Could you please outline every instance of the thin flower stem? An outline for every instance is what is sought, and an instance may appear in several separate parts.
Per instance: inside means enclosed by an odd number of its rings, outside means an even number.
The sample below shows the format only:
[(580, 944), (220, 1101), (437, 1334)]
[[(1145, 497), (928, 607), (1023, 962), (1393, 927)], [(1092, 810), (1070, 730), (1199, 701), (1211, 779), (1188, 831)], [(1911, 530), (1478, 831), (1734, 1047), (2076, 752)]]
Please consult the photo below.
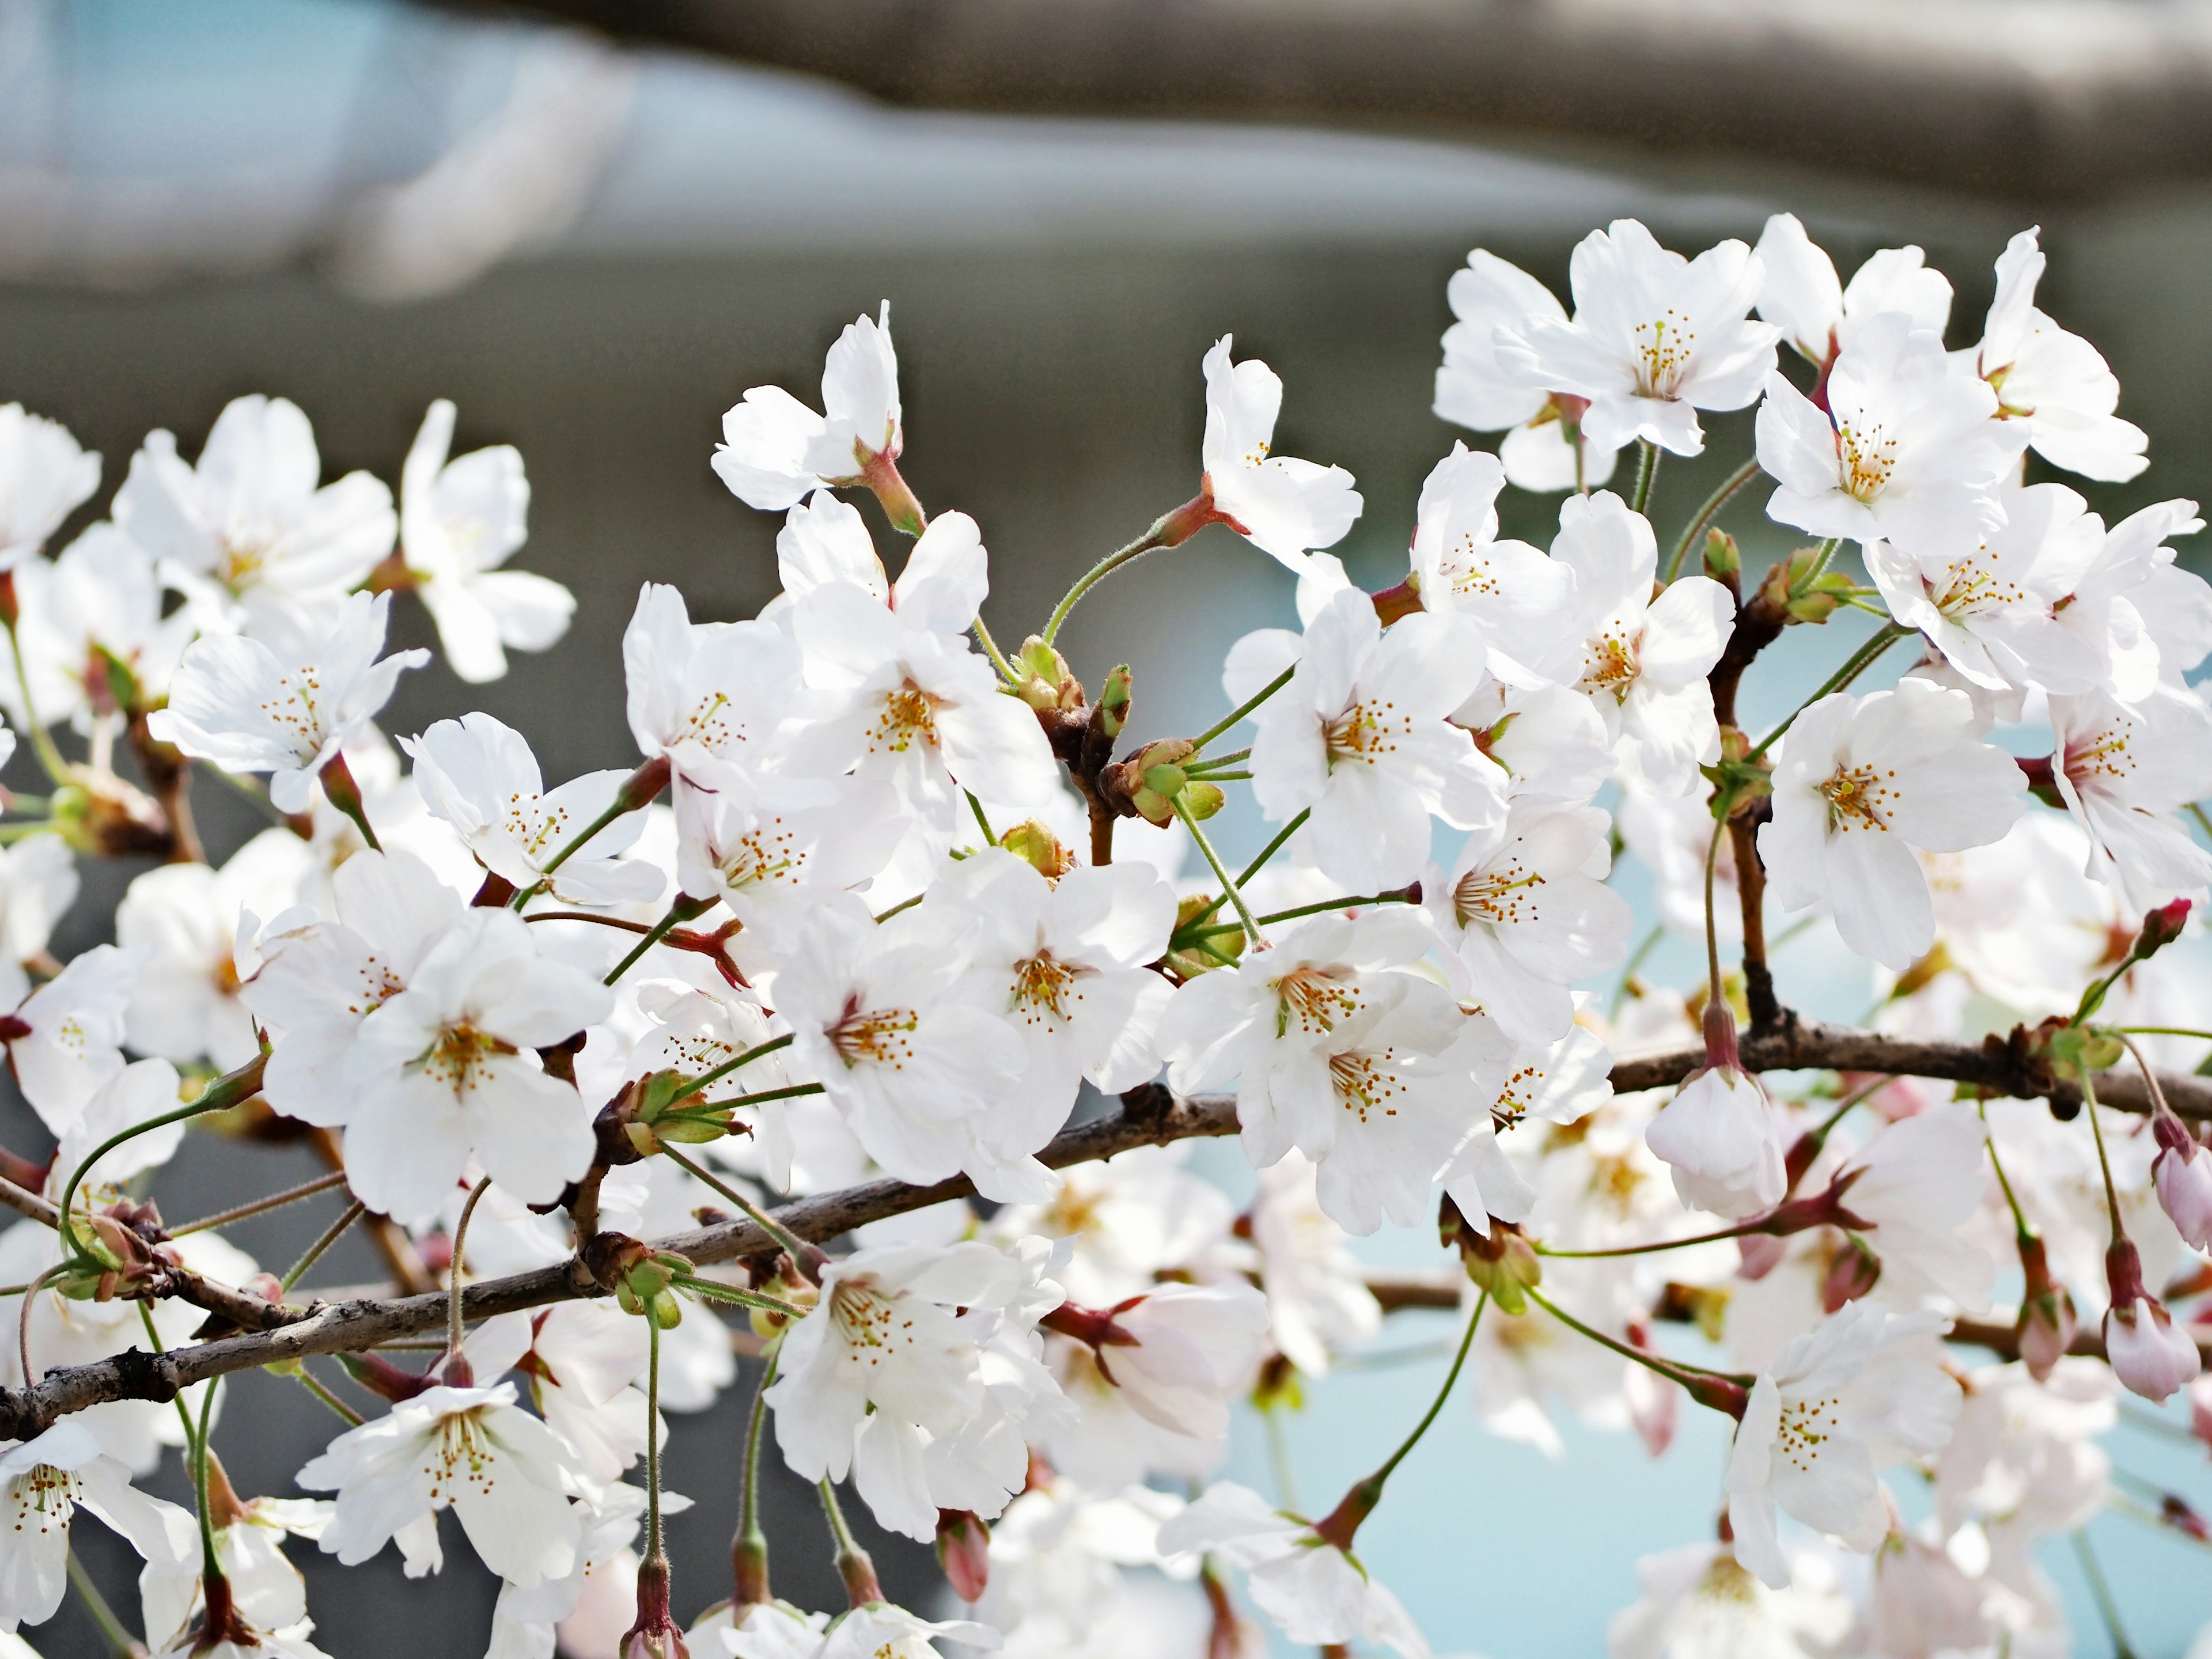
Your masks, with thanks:
[[(738, 1552), (749, 1553), (759, 1563), (763, 1590), (766, 1590), (767, 1540), (760, 1522), (758, 1491), (761, 1452), (767, 1413), (767, 1394), (775, 1380), (780, 1357), (781, 1340), (764, 1351), (763, 1372), (750, 1410), (743, 1458), (739, 1515), (735, 1544)], [(740, 1600), (747, 1586), (741, 1583), (738, 1587)]]
[(699, 1092), (721, 1078), (767, 1054), (788, 1047), (793, 1040), (793, 1034), (787, 1033), (759, 1045), (713, 1068), (675, 1090), (669, 1097), (669, 1104)]
[(1208, 744), (1232, 729), (1290, 683), (1297, 672), (1294, 665), (1281, 673), (1248, 701), (1192, 740), (1194, 752), (1201, 752)]
[(366, 1420), (362, 1414), (355, 1411), (336, 1395), (305, 1370), (304, 1364), (301, 1364), (289, 1373), (315, 1397), (351, 1426), (360, 1427)]
[(1764, 1223), (1747, 1223), (1729, 1228), (1680, 1238), (1589, 1250), (1555, 1249), (1537, 1243), (1532, 1246), (1538, 1255), (1551, 1259), (1610, 1259), (1649, 1255), (1758, 1235), (1764, 1231)]
[(1840, 545), (1840, 538), (1826, 538), (1818, 545), (1813, 564), (1802, 580), (1808, 588), (1826, 573), (1836, 552)]
[(2212, 1549), (2212, 1543), (2179, 1528), (2163, 1514), (2118, 1492), (2107, 1495), (2106, 1506), (2110, 1511), (2155, 1530), (2167, 1539), (2185, 1541), (2202, 1549)]
[(2116, 1243), (2126, 1237), (2115, 1184), (2110, 1166), (2090, 1070), (2084, 1066), (2080, 1073), (2087, 1114), (2091, 1121), (2107, 1205), (2112, 1242)]
[(963, 791), (973, 816), (988, 845), (994, 848), (1000, 846), (999, 839), (990, 824), (980, 799), (972, 791)]
[(366, 1204), (356, 1198), (307, 1249), (289, 1270), (281, 1282), (284, 1290), (290, 1291), (306, 1273), (367, 1211)]
[(1021, 678), (1000, 650), (979, 613), (971, 626), (976, 641), (1003, 681), (1009, 685), (1020, 685)]
[(447, 1354), (459, 1356), (463, 1344), (463, 1289), (464, 1256), (466, 1235), (475, 1208), (492, 1183), (489, 1175), (477, 1182), (464, 1204), (453, 1236), (449, 1281), (447, 1335)]
[(1378, 1488), (1413, 1449), (1437, 1419), (1452, 1391), (1468, 1358), (1478, 1328), (1490, 1301), (1490, 1292), (1484, 1291), (1465, 1330), (1443, 1382), (1423, 1417), (1403, 1442), (1370, 1479)]
[(1640, 514), (1645, 513), (1658, 467), (1660, 451), (1650, 440), (1638, 439), (1639, 451), (1638, 470), (1630, 505), (1632, 511)]
[(1663, 922), (1653, 926), (1643, 937), (1623, 965), (1608, 1007), (1607, 1019), (1617, 1019), (1629, 995), (1629, 988), (1638, 970), (1651, 953), (1663, 940), (1667, 931)]
[(643, 933), (637, 943), (605, 977), (603, 983), (611, 987), (672, 930), (692, 914), (684, 907), (681, 897), (663, 916)]
[(1102, 559), (1074, 583), (1054, 609), (1041, 635), (1043, 644), (1052, 645), (1060, 627), (1080, 599), (1100, 581), (1123, 565), (1162, 545), (1167, 521), (1164, 516), (1139, 538)]
[(1985, 1142), (1990, 1160), (2015, 1227), (2016, 1239), (2025, 1241), (2039, 1237), (2025, 1215), (2024, 1210), (2001, 1162), (1993, 1134), (1989, 1129), (1985, 1102), (1978, 1103), (1978, 1111), (1984, 1123)]
[[(571, 857), (580, 851), (601, 832), (634, 809), (626, 805), (619, 796), (599, 815), (560, 848), (540, 870), (540, 879), (526, 890), (532, 892), (542, 890), (550, 877)], [(520, 908), (522, 896), (519, 895), (515, 908)]]
[(1708, 996), (1712, 1005), (1718, 1006), (1724, 997), (1718, 950), (1715, 897), (1717, 852), (1728, 824), (1728, 814), (1724, 811), (1718, 816), (1708, 850), (1705, 871), (1705, 926), (1709, 976)]
[(654, 926), (615, 917), (580, 911), (544, 911), (527, 914), (524, 918), (526, 922), (567, 921), (588, 922), (637, 934), (645, 934), (655, 932)]
[(823, 1085), (817, 1083), (807, 1083), (751, 1093), (702, 1103), (698, 1107), (674, 1109), (663, 1114), (663, 1117), (689, 1118), (696, 1121), (714, 1121), (721, 1114), (736, 1108), (825, 1092)]
[(660, 1427), (658, 1404), (660, 1349), (660, 1324), (651, 1306), (645, 1312), (649, 1340), (647, 1397), (647, 1407), (646, 1456), (648, 1504), (647, 1560), (663, 1559), (659, 1457)]
[(2175, 1115), (2167, 1102), (2156, 1073), (2131, 1036), (2124, 1032), (2119, 1034), (2119, 1039), (2136, 1062), (2144, 1077), (2156, 1114), (2170, 1116)]
[[(32, 1310), (37, 1296), (49, 1280), (61, 1274), (65, 1269), (58, 1263), (40, 1274), (29, 1284), (19, 1304), (19, 1359), (25, 1389), (35, 1387), (37, 1376), (31, 1365), (28, 1327)], [(143, 1310), (146, 1304), (142, 1302), (140, 1305)]]
[(1247, 748), (1226, 755), (1196, 760), (1186, 763), (1182, 769), (1189, 775), (1197, 776), (1206, 775), (1218, 769), (1230, 766), (1249, 760), (1252, 750)]
[(65, 1559), (68, 1581), (101, 1635), (118, 1659), (144, 1659), (149, 1650), (131, 1636), (95, 1584), (72, 1547), (67, 1549)]
[(1266, 1431), (1271, 1472), (1276, 1490), (1278, 1509), (1294, 1513), (1300, 1510), (1294, 1464), (1281, 1416), (1284, 1407), (1272, 1404), (1261, 1412)]
[(47, 728), (36, 714), (25, 658), (16, 625), (11, 622), (5, 624), (22, 701), (25, 725), (40, 762), (52, 781), (58, 786), (69, 787), (72, 781), (67, 763), (61, 756)]
[(1670, 584), (1679, 575), (1689, 550), (1731, 498), (1759, 474), (1759, 463), (1754, 459), (1747, 461), (1709, 495), (1682, 534), (1672, 555), (1666, 578)]
[(345, 1183), (346, 1176), (343, 1171), (336, 1171), (284, 1191), (226, 1210), (168, 1230), (170, 1237), (175, 1238), (220, 1226), (296, 1202)]
[(1172, 809), (1200, 849), (1248, 930), (1247, 937), (1256, 946), (1263, 946), (1267, 940), (1237, 883), (1231, 879), (1212, 846), (1178, 795), (1171, 799)]
[(791, 1319), (804, 1319), (806, 1310), (781, 1299), (691, 1276), (678, 1274), (669, 1281), (678, 1288), (707, 1299), (777, 1314)]
[(1310, 809), (1302, 809), (1261, 850), (1238, 878), (1238, 885), (1249, 884), (1308, 820)]
[(1757, 1381), (1753, 1376), (1723, 1372), (1660, 1356), (1606, 1335), (1568, 1313), (1532, 1287), (1523, 1287), (1527, 1297), (1579, 1334), (1670, 1380), (1683, 1382), (1686, 1376), (1701, 1376), (1718, 1379), (1747, 1388)]
[(2198, 825), (2209, 836), (2212, 836), (2212, 817), (2209, 817), (2200, 804), (2192, 802), (2188, 805), (2187, 809), (2195, 818)]
[(1195, 775), (1199, 781), (1217, 783), (1229, 781), (1249, 781), (1255, 775), (1248, 770), (1224, 770)]
[(1757, 759), (1790, 729), (1795, 720), (1804, 710), (1824, 697), (1847, 687), (1893, 643), (1912, 634), (1913, 630), (1889, 622), (1853, 653), (1844, 664), (1751, 750), (1747, 759)]
[[(1404, 903), (1411, 902), (1403, 891), (1394, 891), (1364, 896), (1345, 896), (1263, 915), (1257, 919), (1261, 924), (1267, 925), (1338, 910), (1388, 903)], [(1197, 936), (1201, 938), (1242, 931), (1243, 923), (1215, 925), (1195, 930)]]
[[(213, 1406), (220, 1381), (213, 1378), (202, 1385), (204, 1391), (197, 1432), (192, 1447), (194, 1480), (198, 1523), (204, 1554), (204, 1586), (210, 1587), (224, 1577), (216, 1548), (210, 1504), (210, 1436)], [(210, 1587), (207, 1598), (212, 1607), (214, 1595)]]
[(2114, 1659), (2136, 1659), (2121, 1620), (2118, 1609), (2084, 1529), (2077, 1528), (2071, 1534), (2073, 1546), (2091, 1591), (2094, 1601), (2114, 1650)]
[(74, 1199), (88, 1172), (109, 1152), (143, 1133), (237, 1103), (228, 1097), (211, 1101), (204, 1098), (149, 1119), (112, 1135), (81, 1163), (65, 1185), (58, 1211), (59, 1228), (70, 1247), (81, 1253), (84, 1248), (74, 1228), (72, 1212)]
[(736, 1205), (790, 1255), (794, 1266), (803, 1267), (807, 1258), (808, 1246), (744, 1194), (709, 1173), (703, 1167), (664, 1143), (660, 1150), (676, 1164)]
[(2212, 1040), (2212, 1031), (2166, 1026), (2124, 1026), (2112, 1029), (2123, 1035), (2155, 1035)]

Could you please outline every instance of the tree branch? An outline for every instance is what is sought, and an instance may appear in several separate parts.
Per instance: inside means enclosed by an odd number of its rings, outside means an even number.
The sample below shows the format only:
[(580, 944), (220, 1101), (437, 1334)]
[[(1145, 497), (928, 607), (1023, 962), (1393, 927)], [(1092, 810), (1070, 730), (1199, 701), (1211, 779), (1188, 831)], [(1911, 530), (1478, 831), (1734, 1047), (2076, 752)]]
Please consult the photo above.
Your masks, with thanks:
[[(358, 1351), (440, 1327), (447, 1316), (444, 1294), (277, 1307), (191, 1273), (169, 1273), (159, 1287), (248, 1330), (153, 1356), (135, 1349), (88, 1364), (52, 1370), (33, 1389), (0, 1389), (0, 1439), (27, 1440), (64, 1414), (116, 1399), (169, 1400), (179, 1389), (207, 1378), (315, 1354)], [(1741, 1059), (1749, 1070), (1833, 1070), (1926, 1077), (1968, 1084), (2001, 1095), (2077, 1103), (2079, 1091), (2044, 1074), (2027, 1054), (2021, 1033), (1978, 1045), (1917, 1041), (1796, 1022), (1774, 1033), (1744, 1039)], [(1139, 1147), (1237, 1133), (1234, 1098), (1219, 1095), (1176, 1101), (1157, 1082), (1123, 1095), (1121, 1112), (1064, 1130), (1038, 1156), (1054, 1169), (1099, 1160)], [(973, 1183), (960, 1176), (925, 1187), (883, 1180), (791, 1203), (774, 1212), (779, 1224), (810, 1242), (824, 1243), (865, 1224), (970, 1195)], [(471, 1321), (605, 1292), (579, 1261), (467, 1286), (463, 1315)], [(750, 1221), (731, 1221), (677, 1235), (655, 1243), (704, 1265), (762, 1255), (775, 1247), (765, 1231)], [(1705, 1063), (1701, 1047), (1623, 1059), (1611, 1072), (1614, 1089), (1626, 1093), (1674, 1085)], [(2212, 1079), (2162, 1073), (2160, 1079), (2172, 1109), (2187, 1116), (2212, 1119)], [(2150, 1103), (2139, 1071), (2107, 1073), (2099, 1098), (2119, 1109), (2146, 1112)], [(1386, 1306), (1447, 1305), (1442, 1290), (1415, 1275)]]

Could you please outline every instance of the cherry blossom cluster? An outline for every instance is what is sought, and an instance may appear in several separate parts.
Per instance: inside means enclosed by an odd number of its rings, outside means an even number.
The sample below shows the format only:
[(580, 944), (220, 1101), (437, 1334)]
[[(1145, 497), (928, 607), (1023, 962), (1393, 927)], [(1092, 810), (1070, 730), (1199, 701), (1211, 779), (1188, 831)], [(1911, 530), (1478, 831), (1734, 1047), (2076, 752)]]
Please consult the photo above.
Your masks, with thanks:
[[(479, 711), (388, 739), (377, 720), (424, 650), (385, 651), (396, 594), (426, 605), (449, 666), (476, 684), (562, 637), (572, 597), (519, 569), (530, 490), (512, 448), (453, 455), (455, 406), (434, 404), (392, 489), (364, 472), (325, 483), (308, 417), (283, 399), (238, 399), (187, 463), (169, 432), (149, 434), (98, 521), (49, 550), (101, 488), (103, 464), (51, 420), (0, 410), (0, 706), (48, 781), (0, 822), (0, 1042), (51, 1146), (0, 1156), (6, 1296), (0, 1630), (55, 1614), (81, 1510), (143, 1557), (140, 1652), (319, 1656), (290, 1537), (353, 1565), (396, 1547), (410, 1577), (441, 1570), (441, 1511), (501, 1584), (489, 1659), (927, 1659), (942, 1641), (1023, 1656), (1259, 1655), (1269, 1642), (1431, 1653), (1357, 1536), (1462, 1378), (1481, 1425), (1557, 1454), (1571, 1418), (1667, 1456), (1686, 1405), (1729, 1420), (1711, 1535), (1651, 1555), (1609, 1638), (1615, 1658), (2063, 1654), (2069, 1636), (2038, 1547), (2112, 1510), (2203, 1543), (2207, 1522), (2101, 1443), (2130, 1392), (2212, 1445), (2212, 990), (2192, 918), (2211, 881), (2212, 709), (2187, 678), (2212, 648), (2212, 589), (2176, 560), (2196, 506), (2165, 501), (2109, 526), (2063, 477), (2125, 483), (2148, 463), (2097, 350), (2039, 309), (2036, 233), (2012, 239), (1977, 343), (1953, 349), (1952, 286), (1913, 247), (1878, 252), (1848, 280), (1786, 214), (1688, 259), (1622, 220), (1574, 251), (1571, 301), (1481, 249), (1452, 278), (1435, 412), (1498, 447), (1452, 445), (1425, 478), (1403, 580), (1366, 592), (1336, 555), (1364, 506), (1346, 470), (1272, 453), (1284, 385), (1224, 337), (1206, 353), (1196, 494), (1087, 571), (1012, 652), (991, 635), (984, 527), (912, 489), (888, 306), (830, 346), (818, 402), (755, 386), (726, 414), (712, 468), (745, 506), (777, 516), (778, 594), (751, 619), (696, 622), (677, 587), (647, 583), (622, 641), (631, 763), (548, 785), (526, 735)], [(1153, 711), (1127, 665), (1077, 672), (1056, 641), (1086, 592), (1146, 556), (1232, 558), (1241, 537), (1294, 579), (1299, 629), (1251, 631), (1227, 654), (1218, 709)], [(1451, 1311), (1454, 1354), (1426, 1416), (1376, 1433), (1374, 1472), (1319, 1510), (1222, 1477), (1237, 1411), (1279, 1417), (1408, 1306)], [(662, 1478), (667, 1417), (713, 1407), (747, 1362), (753, 1403), (716, 1479), (743, 1493), (730, 1580), (677, 1591), (663, 1538), (687, 1504)], [(345, 1420), (289, 1496), (240, 1497), (213, 1445), (226, 1374), (263, 1365)], [(806, 1610), (777, 1596), (758, 1495), (764, 1457), (817, 1486), (848, 1607)], [(1664, 539), (1650, 513), (1662, 457), (1701, 454), (1704, 416), (1749, 410), (1754, 453)], [(214, 1131), (252, 1195), (198, 1221), (165, 1218), (154, 1189), (187, 1133)], [(943, 1596), (913, 1609), (888, 1601), (844, 1506), (938, 1552)], [(107, 943), (55, 959), (82, 857), (138, 860)], [(224, 1236), (245, 1218), (319, 1201), (330, 1224), (280, 1273)], [(213, 866), (190, 812), (196, 776), (251, 798), (270, 826)], [(1872, 1008), (1857, 1028), (1820, 1025), (1784, 994), (1847, 963)], [(317, 1263), (357, 1227), (389, 1284), (318, 1295)], [(1385, 1273), (1354, 1246), (1384, 1228), (1436, 1230), (1434, 1268)], [(307, 1141), (329, 1173), (279, 1193), (252, 1176), (256, 1143)], [(1718, 523), (1761, 498), (1770, 523), (1811, 539), (1762, 567)], [(1508, 489), (1559, 498), (1548, 548), (1500, 535)], [(1265, 843), (1231, 859), (1216, 819), (1240, 785)], [(188, 1510), (137, 1489), (173, 1448), (198, 1496)], [(1788, 696), (1764, 723), (1738, 707), (1762, 658)], [(1705, 959), (1686, 988), (1650, 971), (1670, 932)]]

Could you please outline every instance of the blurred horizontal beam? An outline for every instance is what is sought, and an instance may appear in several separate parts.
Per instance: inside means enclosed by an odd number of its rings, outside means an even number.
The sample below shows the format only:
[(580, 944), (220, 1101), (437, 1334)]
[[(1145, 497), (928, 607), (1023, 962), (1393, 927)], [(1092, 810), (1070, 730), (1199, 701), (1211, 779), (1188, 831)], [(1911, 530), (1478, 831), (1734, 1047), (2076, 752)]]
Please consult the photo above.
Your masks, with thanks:
[(587, 26), (618, 40), (674, 46), (836, 79), (894, 104), (975, 111), (1346, 122), (1460, 135), (1533, 134), (1589, 137), (1647, 149), (1742, 155), (2009, 198), (2082, 198), (2146, 183), (2212, 175), (2212, 0), (444, 0), (460, 9), (520, 11)]

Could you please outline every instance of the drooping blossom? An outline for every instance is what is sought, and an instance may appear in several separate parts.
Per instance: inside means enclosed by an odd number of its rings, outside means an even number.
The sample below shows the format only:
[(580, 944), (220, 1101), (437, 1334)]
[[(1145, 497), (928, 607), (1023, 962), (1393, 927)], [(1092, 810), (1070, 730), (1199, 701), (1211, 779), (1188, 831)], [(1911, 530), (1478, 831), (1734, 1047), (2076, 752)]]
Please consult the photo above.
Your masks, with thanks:
[(884, 301), (879, 320), (863, 314), (845, 328), (827, 355), (822, 381), (823, 414), (817, 414), (778, 386), (753, 387), (723, 417), (723, 442), (714, 450), (713, 468), (735, 495), (759, 510), (779, 512), (793, 507), (811, 489), (864, 483), (873, 458), (896, 461), (902, 447), (897, 363), (889, 327), (889, 301)]
[(1363, 507), (1352, 474), (1342, 468), (1270, 453), (1283, 391), (1281, 380), (1265, 363), (1255, 359), (1231, 362), (1232, 336), (1224, 335), (1207, 353), (1203, 363), (1206, 384), (1206, 417), (1202, 443), (1203, 495), (1212, 514), (1294, 571), (1304, 568), (1308, 550), (1331, 547), (1343, 538)]

